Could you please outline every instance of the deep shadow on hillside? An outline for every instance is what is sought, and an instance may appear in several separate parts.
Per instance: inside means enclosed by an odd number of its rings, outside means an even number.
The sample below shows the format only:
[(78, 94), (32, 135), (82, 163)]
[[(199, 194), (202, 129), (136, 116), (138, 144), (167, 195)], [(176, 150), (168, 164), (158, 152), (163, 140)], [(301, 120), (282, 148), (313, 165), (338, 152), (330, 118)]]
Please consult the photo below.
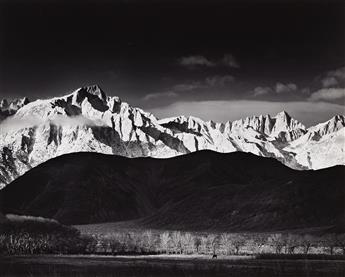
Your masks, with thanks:
[(276, 160), (239, 152), (226, 154), (222, 154), (210, 151), (201, 151), (169, 159), (137, 158), (131, 159), (117, 156), (92, 153), (77, 153), (64, 155), (48, 161), (34, 168), (10, 184), (2, 190), (3, 210), (6, 213), (26, 214), (54, 218), (65, 224), (82, 224), (140, 219), (141, 224), (151, 228), (203, 230), (213, 229), (228, 230), (265, 231), (338, 225), (344, 222), (345, 176), (344, 167), (340, 166), (316, 171), (295, 171), (283, 165)]

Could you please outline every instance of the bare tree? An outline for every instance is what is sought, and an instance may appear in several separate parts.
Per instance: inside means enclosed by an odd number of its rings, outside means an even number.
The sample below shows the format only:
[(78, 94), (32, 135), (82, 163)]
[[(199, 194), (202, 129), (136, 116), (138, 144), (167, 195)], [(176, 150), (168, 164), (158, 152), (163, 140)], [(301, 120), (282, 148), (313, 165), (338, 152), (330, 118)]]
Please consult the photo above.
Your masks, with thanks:
[(123, 239), (117, 234), (113, 234), (107, 238), (108, 243), (107, 245), (110, 249), (111, 253), (114, 254), (118, 252), (123, 251), (123, 242), (121, 240)]
[(340, 234), (336, 235), (336, 238), (337, 246), (341, 248), (343, 255), (345, 255), (345, 234)]
[(310, 235), (305, 235), (300, 237), (300, 244), (303, 248), (303, 252), (304, 254), (308, 254), (310, 250), (310, 249), (315, 243), (315, 238)]
[(149, 252), (154, 251), (155, 245), (154, 237), (151, 231), (145, 231), (142, 236), (143, 244), (142, 243), (143, 251), (145, 252)]
[(232, 236), (231, 234), (231, 239), (233, 246), (235, 250), (235, 254), (238, 255), (240, 252), (241, 247), (243, 247), (244, 246), (246, 241), (245, 237), (239, 234), (233, 234)]
[(269, 244), (275, 249), (275, 253), (278, 254), (280, 254), (281, 253), (283, 248), (286, 243), (282, 234), (272, 234), (268, 239)]
[(334, 248), (338, 246), (338, 243), (337, 238), (335, 234), (329, 234), (327, 235), (326, 235), (321, 238), (321, 242), (328, 251), (330, 255), (333, 255), (334, 253)]
[(182, 253), (182, 249), (181, 234), (179, 231), (176, 231), (172, 233), (171, 238), (172, 241), (174, 246), (175, 252), (176, 253), (180, 253), (180, 254)]
[(195, 236), (194, 239), (194, 245), (197, 253), (199, 253), (199, 250), (202, 244), (202, 241), (200, 237), (199, 236)]
[(185, 233), (181, 238), (182, 247), (185, 254), (186, 252), (187, 254), (193, 252), (194, 248), (194, 243), (193, 236), (189, 233)]
[(288, 234), (286, 238), (286, 253), (290, 254), (294, 254), (295, 249), (298, 247), (299, 243), (299, 239), (297, 235), (292, 234)]
[(219, 243), (220, 239), (218, 235), (213, 234), (209, 234), (211, 235), (208, 235), (208, 244), (211, 249), (213, 255), (215, 255), (217, 250), (219, 247)]
[(221, 233), (220, 239), (220, 243), (224, 250), (225, 250), (225, 254), (228, 255), (232, 253), (233, 246), (232, 242), (231, 237), (229, 234), (225, 233), (223, 233), (222, 235)]
[(202, 253), (207, 254), (208, 252), (208, 237), (206, 236), (202, 236), (201, 239), (201, 245)]
[(254, 236), (254, 243), (256, 247), (255, 251), (253, 252), (257, 253), (261, 253), (262, 252), (262, 248), (266, 245), (267, 245), (267, 239), (268, 241), (267, 235), (259, 234), (258, 234)]
[(160, 249), (162, 250), (166, 253), (168, 253), (169, 248), (169, 244), (170, 236), (168, 232), (165, 232), (160, 234)]

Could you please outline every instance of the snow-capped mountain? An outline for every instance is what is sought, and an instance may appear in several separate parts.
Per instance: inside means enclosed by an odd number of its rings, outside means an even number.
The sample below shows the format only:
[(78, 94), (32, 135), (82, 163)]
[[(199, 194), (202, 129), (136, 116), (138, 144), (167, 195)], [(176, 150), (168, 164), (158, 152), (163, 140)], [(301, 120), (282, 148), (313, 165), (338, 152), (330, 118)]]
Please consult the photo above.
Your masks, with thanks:
[(33, 167), (56, 156), (73, 152), (87, 151), (121, 155), (129, 157), (140, 157), (147, 156), (165, 158), (205, 149), (221, 152), (243, 151), (266, 157), (274, 157), (290, 167), (298, 169), (316, 169), (331, 166), (337, 164), (345, 164), (344, 149), (345, 120), (343, 115), (337, 116), (329, 121), (307, 129), (304, 125), (289, 116), (286, 112), (282, 112), (272, 117), (270, 115), (249, 117), (241, 120), (223, 123), (205, 122), (198, 118), (181, 116), (159, 120), (153, 115), (123, 102), (117, 97), (108, 97), (99, 86), (95, 85), (81, 88), (65, 96), (31, 102), (24, 105), (14, 114), (3, 121), (0, 126), (0, 186), (3, 186)]
[(30, 102), (28, 98), (26, 97), (20, 99), (16, 99), (9, 101), (6, 99), (2, 99), (0, 102), (0, 122), (6, 118), (7, 117), (16, 113), (16, 111), (22, 107)]
[(341, 115), (337, 115), (328, 121), (309, 128), (306, 134), (291, 142), (288, 146), (284, 148), (285, 151), (293, 153), (297, 162), (297, 163), (309, 168), (318, 169), (328, 167), (345, 163), (345, 117)]

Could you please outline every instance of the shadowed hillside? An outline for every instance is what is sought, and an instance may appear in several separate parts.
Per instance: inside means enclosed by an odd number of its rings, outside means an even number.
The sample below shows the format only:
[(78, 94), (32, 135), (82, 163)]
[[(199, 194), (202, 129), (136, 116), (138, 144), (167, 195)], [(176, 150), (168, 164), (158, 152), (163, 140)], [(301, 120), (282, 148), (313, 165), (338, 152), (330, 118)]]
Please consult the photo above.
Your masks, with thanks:
[(294, 171), (275, 160), (241, 152), (226, 154), (222, 154), (209, 151), (202, 151), (169, 159), (137, 158), (131, 159), (118, 156), (89, 153), (77, 153), (60, 156), (34, 168), (7, 186), (2, 191), (3, 212), (40, 216), (54, 218), (66, 224), (83, 224), (137, 219), (142, 224), (151, 228), (166, 228), (198, 230), (238, 230), (261, 231), (328, 226), (336, 225), (344, 219), (345, 180), (344, 167), (340, 166), (316, 171)]

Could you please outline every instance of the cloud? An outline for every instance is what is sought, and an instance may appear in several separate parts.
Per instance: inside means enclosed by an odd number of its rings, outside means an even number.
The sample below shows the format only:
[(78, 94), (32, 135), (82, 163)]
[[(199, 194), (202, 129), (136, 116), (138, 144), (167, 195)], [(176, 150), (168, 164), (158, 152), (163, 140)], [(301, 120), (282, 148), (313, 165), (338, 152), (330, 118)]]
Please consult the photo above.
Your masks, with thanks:
[(325, 88), (334, 86), (338, 85), (338, 82), (336, 78), (334, 77), (327, 77), (323, 79), (322, 78), (322, 82), (321, 80), (323, 87), (325, 87)]
[(253, 95), (254, 97), (272, 94), (282, 94), (298, 92), (297, 91), (298, 88), (297, 85), (293, 83), (289, 83), (285, 84), (278, 82), (275, 86), (274, 88), (268, 87), (269, 86), (265, 87), (260, 86), (255, 88), (253, 91)]
[(41, 125), (46, 123), (50, 123), (54, 125), (61, 126), (72, 126), (70, 127), (79, 126), (105, 126), (104, 122), (97, 120), (92, 120), (85, 117), (81, 115), (77, 116), (70, 117), (63, 115), (56, 115), (53, 117), (48, 119), (44, 119), (39, 117), (30, 116), (26, 116), (22, 118), (16, 117), (10, 117), (6, 119), (0, 123), (0, 132), (6, 132), (20, 130), (25, 128), (29, 128)]
[(180, 64), (183, 66), (191, 67), (196, 66), (205, 66), (210, 67), (215, 66), (215, 63), (214, 63), (205, 57), (200, 55), (196, 55), (194, 56), (182, 57), (180, 60)]
[(171, 98), (176, 97), (183, 92), (192, 92), (199, 89), (214, 88), (223, 88), (229, 84), (230, 83), (234, 82), (235, 78), (233, 76), (229, 75), (214, 75), (216, 76), (211, 76), (202, 81), (196, 81), (188, 83), (184, 83), (175, 85), (172, 88), (162, 92), (150, 93), (144, 96), (143, 100), (147, 101), (150, 100), (165, 97)]
[(213, 76), (206, 78), (205, 82), (207, 86), (212, 87), (223, 87), (230, 83), (234, 82), (235, 80), (235, 78), (233, 76), (229, 75), (225, 75), (221, 76), (217, 75), (215, 76)]
[(345, 99), (345, 89), (343, 88), (323, 88), (325, 89), (321, 89), (311, 94), (311, 95), (309, 98), (310, 101), (323, 101), (330, 102), (339, 101), (339, 99), (344, 106), (345, 102), (344, 104)]
[(199, 82), (191, 82), (193, 83), (179, 84), (178, 84), (173, 87), (173, 91), (189, 91), (205, 87), (206, 86)]
[(176, 97), (179, 95), (173, 91), (164, 91), (166, 92), (162, 92), (152, 93), (148, 94), (143, 97), (143, 100), (147, 101), (150, 100), (159, 98), (163, 97), (167, 97), (171, 98)]
[(209, 67), (224, 66), (234, 68), (240, 68), (239, 64), (236, 59), (232, 54), (224, 54), (224, 56), (219, 60), (213, 60), (201, 55), (195, 55), (184, 57), (183, 57), (179, 60), (179, 64), (183, 66), (194, 68), (194, 67), (201, 66)]
[(335, 70), (331, 71), (330, 70), (327, 74), (327, 76), (332, 77), (332, 76), (336, 78), (344, 80), (345, 78), (345, 67), (342, 67)]
[(275, 88), (275, 92), (279, 94), (284, 93), (288, 93), (295, 92), (297, 89), (297, 85), (293, 83), (284, 84), (282, 83), (277, 83)]
[(58, 221), (54, 219), (46, 218), (38, 216), (40, 217), (38, 217), (25, 215), (7, 214), (6, 213), (6, 218), (10, 221), (15, 221), (20, 222), (27, 221), (44, 222), (49, 222), (58, 223)]
[(256, 98), (256, 96), (260, 96), (272, 93), (273, 90), (269, 87), (256, 87), (254, 90), (254, 94), (253, 94)]
[(308, 126), (326, 121), (336, 114), (342, 114), (344, 110), (342, 105), (323, 102), (307, 102), (303, 101), (287, 102), (254, 101), (252, 100), (238, 100), (232, 101), (203, 101), (181, 102), (177, 102), (168, 106), (150, 109), (150, 112), (161, 118), (182, 115), (192, 115), (207, 120), (213, 120), (217, 122), (222, 122), (231, 121), (253, 115), (268, 114), (274, 115), (283, 110), (285, 110), (292, 116)]
[(330, 71), (326, 73), (326, 77), (325, 77), (322, 79), (321, 80), (323, 87), (328, 88), (326, 87), (341, 86), (345, 86), (345, 67), (342, 67), (335, 70)]
[(225, 54), (222, 60), (222, 63), (226, 66), (235, 68), (239, 68), (239, 65), (237, 61), (233, 55), (229, 54)]

